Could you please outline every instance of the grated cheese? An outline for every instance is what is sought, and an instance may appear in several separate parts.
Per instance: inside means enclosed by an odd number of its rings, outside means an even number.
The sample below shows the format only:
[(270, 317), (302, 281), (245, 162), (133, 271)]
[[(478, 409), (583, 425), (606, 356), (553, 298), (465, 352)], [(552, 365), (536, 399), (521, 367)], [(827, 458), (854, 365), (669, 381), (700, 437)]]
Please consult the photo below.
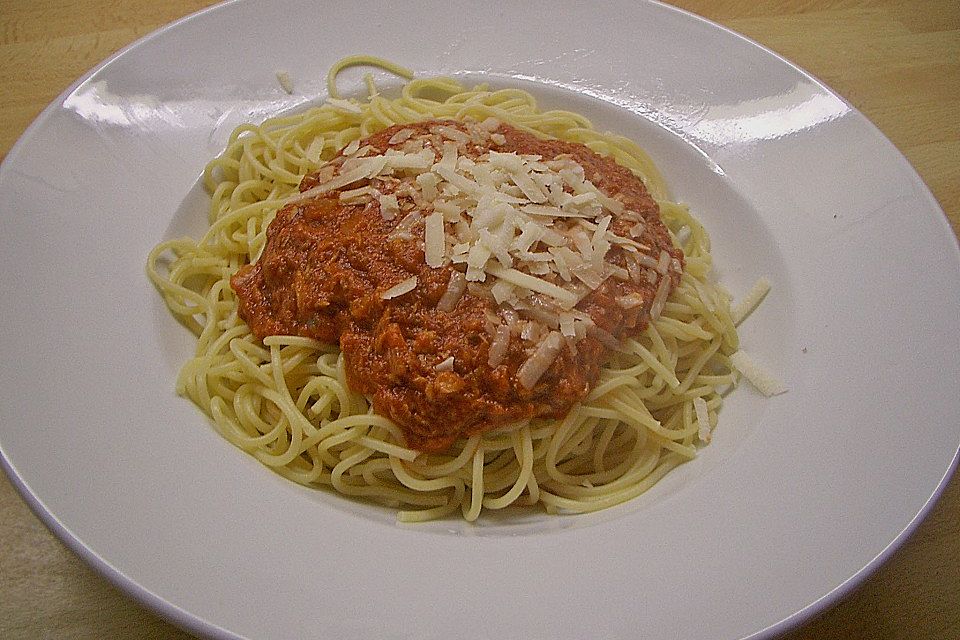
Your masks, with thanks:
[(563, 313), (559, 315), (559, 325), (561, 334), (566, 338), (575, 338), (577, 334), (575, 328), (575, 319), (571, 313)]
[(439, 182), (437, 175), (433, 173), (423, 173), (417, 176), (417, 182), (420, 186), (423, 197), (428, 202), (432, 202), (437, 199), (438, 193), (437, 186)]
[(515, 298), (515, 286), (504, 280), (499, 280), (489, 289), (498, 305), (502, 305), (509, 300)]
[(359, 105), (351, 101), (337, 98), (331, 98), (326, 98), (326, 103), (335, 108), (336, 110), (353, 114), (362, 114), (362, 110)]
[(405, 128), (398, 131), (389, 139), (388, 143), (391, 145), (395, 145), (406, 141), (415, 133), (413, 129)]
[(741, 349), (730, 356), (731, 364), (759, 391), (766, 397), (770, 397), (784, 393), (788, 390), (781, 381), (769, 373), (752, 358)]
[(511, 330), (510, 326), (501, 323), (497, 328), (489, 349), (488, 356), (488, 364), (494, 368), (500, 365), (507, 355)]
[(577, 295), (559, 286), (514, 269), (506, 269), (496, 265), (491, 265), (486, 269), (492, 275), (528, 290), (539, 292), (554, 298), (568, 308), (572, 308), (578, 301)]
[(554, 331), (549, 334), (539, 345), (533, 355), (525, 361), (517, 371), (517, 379), (525, 389), (532, 389), (542, 376), (553, 363), (564, 345), (564, 341), (560, 333)]
[(428, 266), (432, 268), (438, 268), (444, 264), (445, 258), (446, 241), (445, 239), (443, 214), (437, 211), (435, 211), (426, 217), (425, 228), (425, 260)]
[(664, 275), (667, 273), (671, 257), (669, 253), (665, 250), (661, 250), (655, 269), (659, 274)]
[(276, 77), (282, 89), (288, 94), (292, 94), (294, 89), (292, 81), (290, 76), (288, 72), (284, 70), (278, 70), (276, 73)]
[(325, 145), (325, 139), (321, 136), (316, 136), (311, 142), (305, 151), (305, 155), (312, 163), (317, 164), (320, 162), (321, 155)]
[(415, 289), (417, 285), (418, 279), (416, 276), (412, 276), (385, 291), (381, 296), (382, 299), (387, 300), (401, 296)]
[(731, 308), (730, 312), (731, 318), (735, 326), (739, 326), (742, 321), (751, 314), (753, 310), (757, 307), (771, 289), (771, 283), (767, 278), (761, 277), (753, 286), (747, 294), (735, 305)]
[(656, 291), (650, 311), (650, 317), (654, 320), (658, 319), (662, 312), (669, 292), (670, 279), (665, 276), (660, 278), (660, 282)]
[(324, 183), (288, 198), (284, 204), (292, 204), (311, 199), (323, 193), (347, 186), (364, 179), (371, 177), (380, 171), (376, 166), (361, 165), (339, 175)]
[(347, 203), (353, 203), (367, 199), (373, 196), (380, 197), (380, 193), (368, 185), (351, 190), (341, 191), (339, 197), (339, 201)]
[[(428, 133), (419, 134), (412, 128), (401, 128), (388, 139), (391, 147), (378, 156), (375, 148), (352, 141), (344, 150), (340, 173), (320, 185), (287, 200), (292, 203), (331, 190), (350, 188), (339, 195), (344, 202), (377, 201), (385, 221), (404, 216), (387, 237), (422, 243), (425, 264), (434, 269), (450, 263), (456, 267), (437, 308), (451, 312), (465, 291), (495, 302), (502, 307), (534, 319), (521, 329), (515, 318), (508, 331), (533, 341), (555, 332), (558, 351), (567, 342), (574, 353), (576, 341), (589, 334), (615, 346), (616, 338), (595, 328), (588, 314), (572, 315), (578, 302), (611, 277), (657, 286), (650, 313), (655, 319), (661, 312), (671, 285), (669, 269), (679, 273), (679, 263), (666, 250), (652, 256), (652, 249), (633, 239), (641, 237), (646, 227), (641, 214), (625, 210), (623, 203), (602, 193), (586, 176), (584, 168), (567, 154), (546, 161), (538, 155), (491, 150), (471, 157), (468, 144), (506, 144), (496, 119), (489, 118), (482, 123), (465, 125), (465, 129), (447, 125), (433, 125)], [(640, 294), (617, 297), (617, 303), (623, 310), (642, 306), (647, 300)], [(385, 300), (403, 294), (417, 286), (408, 280), (384, 293)], [(626, 258), (626, 269), (607, 261), (611, 248), (617, 246)], [(332, 99), (327, 102), (340, 111), (354, 112), (358, 105), (346, 100)], [(623, 237), (614, 232), (617, 216), (623, 216), (631, 225)], [(541, 300), (546, 306), (531, 305), (529, 300)], [(498, 331), (496, 322), (489, 328), (493, 336)]]
[(342, 155), (346, 156), (350, 156), (356, 154), (360, 147), (360, 139), (355, 139), (345, 146), (342, 151)]
[(616, 303), (623, 309), (630, 309), (643, 305), (644, 299), (642, 295), (636, 292), (615, 298)]
[(454, 356), (450, 356), (433, 367), (437, 371), (454, 371), (455, 360)]
[(393, 220), (400, 210), (396, 195), (380, 195), (378, 199), (379, 202), (381, 215), (384, 220)]
[(459, 143), (467, 143), (471, 141), (470, 136), (462, 131), (453, 127), (444, 125), (440, 125), (432, 128), (431, 130), (452, 141)]
[(467, 283), (465, 277), (461, 272), (454, 270), (451, 274), (445, 293), (438, 302), (437, 307), (440, 311), (449, 312), (453, 310), (466, 290)]

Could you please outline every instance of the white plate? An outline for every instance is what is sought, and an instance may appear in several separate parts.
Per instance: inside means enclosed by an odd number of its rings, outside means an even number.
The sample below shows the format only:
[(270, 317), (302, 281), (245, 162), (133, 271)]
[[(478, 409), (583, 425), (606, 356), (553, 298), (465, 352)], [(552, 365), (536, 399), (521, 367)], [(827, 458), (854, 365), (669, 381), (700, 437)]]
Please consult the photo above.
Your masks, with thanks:
[[(447, 3), (328, 3), (267, 1), (233, 3), (192, 16), (143, 40), (98, 68), (49, 106), (10, 153), (0, 172), (2, 299), (0, 442), (6, 470), (36, 512), (69, 546), (120, 587), (184, 628), (210, 637), (481, 638), (683, 637), (688, 639), (768, 636), (833, 601), (883, 561), (924, 515), (954, 466), (960, 437), (960, 254), (943, 214), (910, 165), (868, 121), (828, 89), (778, 57), (729, 31), (671, 8), (639, 2), (527, 4), (470, 3), (452, 12)], [(654, 154), (681, 200), (689, 201), (713, 234), (721, 279), (737, 294), (762, 274), (775, 283), (767, 302), (743, 327), (744, 346), (787, 381), (790, 393), (765, 401), (746, 386), (731, 396), (713, 445), (646, 495), (614, 510), (581, 517), (514, 516), (471, 526), (457, 522), (405, 527), (394, 525), (391, 512), (290, 484), (225, 442), (173, 387), (175, 371), (192, 348), (192, 338), (172, 320), (144, 275), (145, 254), (162, 238), (202, 228), (203, 196), (193, 187), (204, 163), (221, 148), (232, 126), (296, 107), (324, 95), (322, 78), (332, 62), (354, 52), (383, 55), (425, 74), (466, 74), (537, 92), (545, 105), (586, 111), (602, 126), (635, 137)], [(296, 87), (293, 96), (282, 91), (274, 74), (287, 69)]]

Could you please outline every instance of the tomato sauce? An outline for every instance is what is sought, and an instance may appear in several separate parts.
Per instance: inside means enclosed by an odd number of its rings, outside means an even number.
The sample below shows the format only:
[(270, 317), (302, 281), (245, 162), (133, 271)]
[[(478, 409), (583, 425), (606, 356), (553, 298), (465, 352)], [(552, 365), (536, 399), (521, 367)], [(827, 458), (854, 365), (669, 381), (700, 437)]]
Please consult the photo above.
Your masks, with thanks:
[[(441, 451), (461, 437), (506, 427), (530, 417), (563, 417), (594, 385), (609, 348), (588, 334), (572, 348), (564, 348), (537, 383), (529, 389), (518, 383), (516, 372), (530, 355), (531, 346), (513, 337), (505, 357), (495, 368), (488, 363), (491, 340), (488, 318), (499, 310), (493, 300), (465, 293), (450, 312), (436, 309), (456, 265), (431, 268), (425, 263), (422, 225), (411, 240), (390, 235), (414, 203), (401, 186), (385, 179), (376, 185), (381, 193), (396, 192), (403, 211), (392, 220), (383, 219), (377, 199), (349, 205), (339, 201), (339, 190), (281, 208), (267, 230), (267, 245), (257, 263), (242, 267), (230, 281), (239, 299), (239, 312), (256, 336), (297, 335), (338, 344), (344, 354), (348, 381), (352, 390), (369, 396), (377, 412), (400, 425), (409, 447), (423, 451)], [(579, 144), (542, 140), (505, 124), (496, 129), (506, 142), (495, 150), (553, 158), (566, 153), (584, 168), (586, 177), (605, 195), (616, 198), (644, 218), (644, 232), (636, 240), (650, 247), (654, 257), (664, 250), (682, 263), (682, 253), (672, 245), (656, 204), (640, 180), (627, 169)], [(657, 283), (609, 278), (576, 305), (604, 332), (617, 338), (638, 333), (646, 326)], [(380, 155), (391, 147), (390, 138), (404, 127), (426, 136), (432, 122), (393, 126), (362, 141)], [(303, 178), (300, 188), (303, 192), (336, 174), (345, 158), (339, 156), (318, 172)], [(382, 299), (383, 291), (415, 275), (417, 288), (396, 298)], [(635, 222), (614, 217), (609, 230), (627, 238)], [(639, 293), (644, 303), (626, 310), (616, 303), (617, 297)], [(471, 142), (461, 153), (476, 158), (490, 149)], [(624, 252), (615, 246), (605, 259), (625, 267)], [(437, 364), (453, 355), (452, 369), (438, 371)], [(671, 285), (679, 283), (679, 272), (670, 273)], [(443, 122), (445, 126), (462, 127), (461, 123)]]

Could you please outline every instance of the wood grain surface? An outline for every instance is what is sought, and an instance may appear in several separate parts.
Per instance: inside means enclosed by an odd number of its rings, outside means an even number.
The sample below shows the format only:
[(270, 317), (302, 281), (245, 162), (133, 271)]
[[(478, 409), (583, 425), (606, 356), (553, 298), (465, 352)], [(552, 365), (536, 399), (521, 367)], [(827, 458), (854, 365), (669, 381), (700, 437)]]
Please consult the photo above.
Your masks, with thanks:
[[(943, 206), (955, 233), (960, 233), (960, 4), (955, 0), (900, 2), (890, 0), (680, 0), (673, 3), (722, 24), (757, 41), (799, 65), (837, 91), (876, 124), (908, 158)], [(210, 4), (207, 0), (0, 0), (0, 153), (3, 157), (39, 112), (77, 78), (115, 51), (161, 26)], [(0, 638), (117, 639), (190, 638), (120, 592), (84, 564), (50, 534), (3, 477), (0, 481)], [(823, 614), (785, 636), (788, 640), (907, 639), (960, 639), (960, 479), (955, 477), (932, 512), (906, 544), (859, 588)]]

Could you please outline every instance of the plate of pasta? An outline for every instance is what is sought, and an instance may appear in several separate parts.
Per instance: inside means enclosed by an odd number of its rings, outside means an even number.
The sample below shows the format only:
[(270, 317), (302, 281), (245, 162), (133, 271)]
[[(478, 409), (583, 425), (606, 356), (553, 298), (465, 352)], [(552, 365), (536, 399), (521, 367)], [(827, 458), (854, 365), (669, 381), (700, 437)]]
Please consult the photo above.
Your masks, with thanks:
[[(0, 168), (4, 280), (4, 401), (0, 430), (4, 468), (32, 508), (67, 545), (122, 589), (186, 630), (210, 638), (304, 637), (318, 632), (345, 637), (770, 637), (828, 605), (882, 562), (924, 516), (957, 463), (960, 365), (940, 337), (960, 335), (960, 255), (937, 204), (905, 159), (862, 115), (820, 83), (762, 47), (699, 18), (652, 2), (596, 8), (470, 7), (456, 24), (429, 19), (439, 7), (346, 7), (320, 12), (305, 1), (222, 4), (168, 26), (100, 65), (45, 110)], [(924, 329), (903, 340), (903, 325)]]

